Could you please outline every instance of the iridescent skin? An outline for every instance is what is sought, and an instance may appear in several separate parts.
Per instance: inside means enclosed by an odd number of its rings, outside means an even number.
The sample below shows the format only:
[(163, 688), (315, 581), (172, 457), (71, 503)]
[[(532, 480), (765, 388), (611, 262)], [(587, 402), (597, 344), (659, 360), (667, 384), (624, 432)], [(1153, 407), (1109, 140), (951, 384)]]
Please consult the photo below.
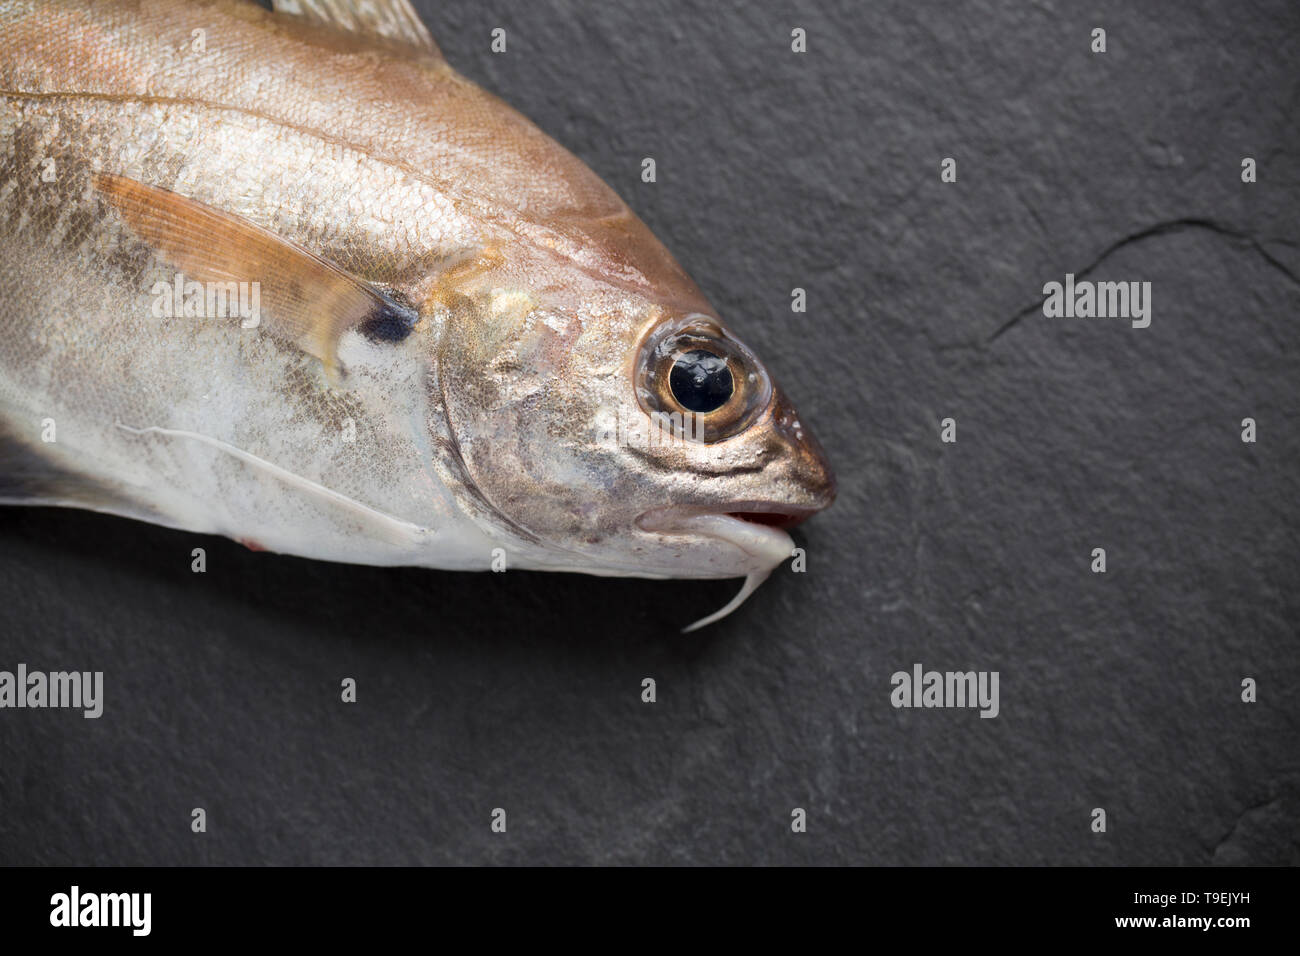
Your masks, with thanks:
[[(510, 567), (658, 577), (760, 577), (790, 554), (785, 532), (725, 515), (744, 510), (805, 517), (831, 503), (835, 485), (822, 453), (778, 388), (750, 426), (721, 442), (677, 441), (642, 447), (610, 439), (622, 423), (651, 421), (636, 391), (643, 343), (660, 324), (696, 315), (720, 321), (691, 279), (622, 201), (584, 165), (513, 110), (455, 73), (440, 57), (395, 42), (354, 36), (232, 0), (112, 2), (0, 2), (0, 216), (5, 260), (0, 292), (0, 427), (62, 473), (86, 477), (11, 501), (88, 507), (256, 543), (270, 550), (349, 562), (484, 570), (500, 548)], [(421, 317), (413, 333), (400, 342), (375, 342), (351, 331), (338, 344), (348, 378), (332, 382), (317, 359), (234, 321), (155, 318), (150, 288), (173, 273), (94, 192), (95, 172), (129, 177), (246, 218), (415, 305)], [(57, 426), (57, 442), (39, 440), (47, 418)]]

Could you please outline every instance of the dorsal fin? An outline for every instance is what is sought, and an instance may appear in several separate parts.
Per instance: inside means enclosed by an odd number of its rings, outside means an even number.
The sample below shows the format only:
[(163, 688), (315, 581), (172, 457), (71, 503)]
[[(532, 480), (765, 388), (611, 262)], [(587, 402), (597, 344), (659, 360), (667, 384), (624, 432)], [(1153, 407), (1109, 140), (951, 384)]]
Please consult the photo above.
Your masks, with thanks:
[(204, 283), (258, 283), (259, 328), (321, 360), (333, 381), (341, 375), (338, 359), (338, 344), (345, 332), (358, 327), (379, 328), (391, 339), (391, 326), (412, 327), (419, 316), (322, 257), (251, 222), (166, 189), (148, 186), (129, 178), (103, 173), (93, 176), (93, 185), (121, 215), (131, 230), (159, 256), (185, 274), (186, 279)]
[(272, 0), (275, 12), (302, 16), (306, 19), (327, 24), (362, 35), (373, 35), (408, 44), (423, 53), (442, 58), (429, 32), (407, 0)]

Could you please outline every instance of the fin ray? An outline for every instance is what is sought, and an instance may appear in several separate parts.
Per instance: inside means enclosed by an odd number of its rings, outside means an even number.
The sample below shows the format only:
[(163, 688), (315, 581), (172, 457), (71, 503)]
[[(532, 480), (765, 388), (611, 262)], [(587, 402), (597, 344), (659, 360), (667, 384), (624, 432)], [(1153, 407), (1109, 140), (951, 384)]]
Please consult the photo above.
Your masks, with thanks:
[(363, 36), (376, 36), (406, 44), (420, 52), (441, 59), (441, 54), (426, 26), (407, 0), (272, 0), (276, 13), (299, 16), (305, 19), (329, 25)]

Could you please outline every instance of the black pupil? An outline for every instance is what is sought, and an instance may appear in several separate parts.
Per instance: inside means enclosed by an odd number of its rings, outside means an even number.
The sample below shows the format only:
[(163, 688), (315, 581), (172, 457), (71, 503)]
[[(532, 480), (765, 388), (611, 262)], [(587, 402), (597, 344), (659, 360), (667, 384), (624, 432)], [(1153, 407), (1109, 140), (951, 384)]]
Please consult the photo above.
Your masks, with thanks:
[(731, 397), (733, 390), (733, 379), (726, 360), (707, 351), (697, 349), (680, 355), (676, 360), (671, 371), (669, 382), (672, 393), (682, 407), (694, 413), (705, 413), (713, 411), (725, 404)]

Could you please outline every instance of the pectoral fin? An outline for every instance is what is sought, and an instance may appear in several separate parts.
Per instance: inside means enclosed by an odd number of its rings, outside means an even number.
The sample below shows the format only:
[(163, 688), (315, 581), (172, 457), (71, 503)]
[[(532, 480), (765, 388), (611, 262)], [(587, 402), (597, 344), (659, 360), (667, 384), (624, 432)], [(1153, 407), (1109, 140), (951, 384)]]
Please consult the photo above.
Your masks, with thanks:
[(138, 237), (192, 281), (258, 283), (261, 329), (319, 359), (334, 380), (343, 375), (338, 359), (338, 342), (348, 330), (364, 326), (386, 330), (384, 337), (393, 338), (392, 329), (410, 329), (419, 316), (315, 253), (242, 218), (169, 191), (113, 174), (96, 174), (92, 182)]

